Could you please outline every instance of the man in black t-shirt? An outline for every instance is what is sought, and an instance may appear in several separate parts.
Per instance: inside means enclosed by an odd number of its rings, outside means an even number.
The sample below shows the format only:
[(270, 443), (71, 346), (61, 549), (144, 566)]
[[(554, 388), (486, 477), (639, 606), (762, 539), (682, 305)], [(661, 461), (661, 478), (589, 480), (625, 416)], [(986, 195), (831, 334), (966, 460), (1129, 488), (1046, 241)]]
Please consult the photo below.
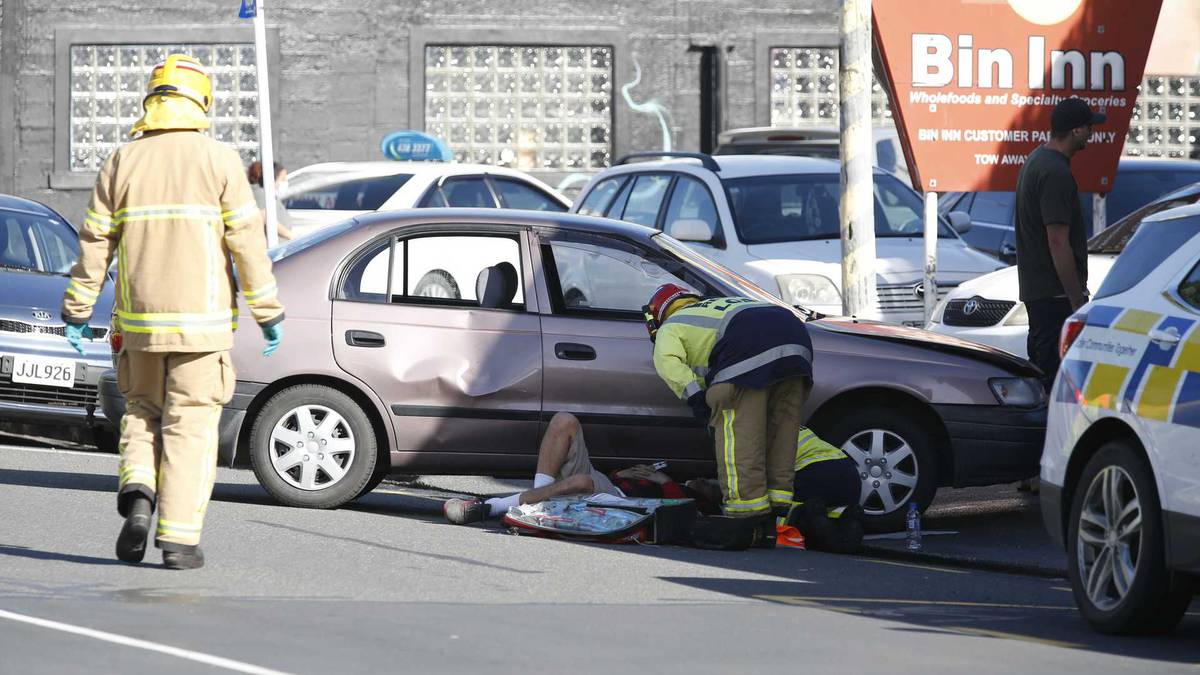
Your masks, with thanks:
[(1016, 232), (1019, 296), (1028, 311), (1029, 331), (1027, 341), (1029, 359), (1043, 371), (1047, 393), (1059, 366), (1058, 340), (1064, 321), (1087, 301), (1087, 238), (1076, 182), (1071, 172), (1070, 162), (1073, 155), (1086, 146), (1094, 125), (1105, 122), (1106, 114), (1093, 112), (1084, 100), (1071, 98), (1058, 103), (1052, 114), (1050, 140), (1029, 155), (1019, 174), (1016, 193), (1017, 228)]

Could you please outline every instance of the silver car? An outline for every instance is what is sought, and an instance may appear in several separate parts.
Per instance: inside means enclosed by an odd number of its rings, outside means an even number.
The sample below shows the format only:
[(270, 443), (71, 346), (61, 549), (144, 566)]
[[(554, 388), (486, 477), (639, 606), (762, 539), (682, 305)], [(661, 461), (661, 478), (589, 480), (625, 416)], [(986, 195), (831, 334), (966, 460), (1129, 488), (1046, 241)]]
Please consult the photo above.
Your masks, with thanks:
[[(778, 299), (653, 228), (592, 217), (528, 211), (427, 209), (366, 215), (275, 249), (275, 271), (287, 313), (287, 338), (273, 358), (263, 358), (258, 330), (238, 331), (233, 354), (239, 377), (236, 396), (225, 410), (221, 433), (223, 462), (252, 466), (261, 484), (282, 504), (312, 507), (335, 507), (371, 489), (388, 472), (529, 474), (544, 426), (556, 411), (570, 411), (582, 419), (592, 456), (602, 468), (664, 458), (678, 477), (713, 472), (712, 448), (704, 428), (657, 377), (640, 309), (657, 285), (681, 283), (706, 296), (747, 296), (778, 303)], [(898, 526), (910, 501), (926, 507), (939, 485), (978, 485), (1018, 479), (1036, 474), (1047, 412), (1036, 371), (1028, 362), (989, 348), (912, 329), (843, 319), (810, 320), (817, 384), (805, 410), (813, 429), (844, 448), (861, 465), (864, 507), (878, 528)], [(455, 297), (431, 297), (414, 292), (420, 279), (437, 268), (463, 280)], [(118, 420), (123, 406), (112, 375), (105, 374), (101, 396), (106, 414)]]
[(101, 373), (111, 367), (110, 349), (106, 340), (113, 299), (111, 285), (107, 283), (96, 304), (93, 324), (94, 340), (84, 342), (85, 356), (81, 356), (66, 342), (59, 308), (69, 280), (67, 275), (79, 252), (77, 233), (63, 217), (38, 202), (0, 194), (0, 302), (0, 430), (97, 444), (106, 451), (116, 450), (111, 425), (97, 408), (97, 383)]

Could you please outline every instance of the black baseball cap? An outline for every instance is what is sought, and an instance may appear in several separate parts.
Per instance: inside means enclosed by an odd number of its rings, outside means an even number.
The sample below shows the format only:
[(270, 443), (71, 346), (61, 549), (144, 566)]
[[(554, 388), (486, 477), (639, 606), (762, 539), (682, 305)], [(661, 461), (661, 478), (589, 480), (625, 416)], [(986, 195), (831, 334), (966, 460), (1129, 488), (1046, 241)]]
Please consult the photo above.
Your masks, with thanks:
[(1102, 124), (1106, 121), (1106, 113), (1094, 113), (1086, 102), (1082, 99), (1073, 97), (1065, 99), (1057, 104), (1052, 113), (1051, 126), (1053, 132), (1066, 132), (1081, 126)]

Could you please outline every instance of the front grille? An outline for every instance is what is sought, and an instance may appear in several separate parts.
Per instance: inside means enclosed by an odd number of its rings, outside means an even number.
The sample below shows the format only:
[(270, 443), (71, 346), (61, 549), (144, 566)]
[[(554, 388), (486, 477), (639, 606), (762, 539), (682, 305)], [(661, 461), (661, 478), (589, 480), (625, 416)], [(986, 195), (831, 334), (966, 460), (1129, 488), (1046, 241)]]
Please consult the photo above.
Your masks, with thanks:
[[(913, 290), (920, 284), (914, 283), (909, 284), (878, 285), (877, 292), (881, 311), (885, 312), (924, 311), (924, 297)], [(941, 300), (956, 285), (939, 285), (937, 299)]]
[[(977, 297), (964, 300), (955, 300), (948, 302), (945, 308), (942, 321), (946, 325), (951, 326), (974, 327), (983, 327), (997, 325), (1012, 309), (1017, 304), (1013, 301), (989, 300)], [(967, 307), (971, 302), (975, 304), (968, 314)]]
[(98, 401), (98, 387), (94, 385), (78, 384), (72, 389), (10, 382), (0, 382), (0, 402), (8, 402), (57, 406), (67, 408), (82, 408), (88, 405), (96, 405)]
[[(0, 332), (6, 332), (28, 334), (37, 334), (52, 335), (62, 337), (65, 335), (65, 326), (55, 326), (37, 325), (15, 320), (0, 319)], [(102, 339), (107, 336), (108, 330), (104, 328), (92, 327), (93, 337), (97, 339)]]

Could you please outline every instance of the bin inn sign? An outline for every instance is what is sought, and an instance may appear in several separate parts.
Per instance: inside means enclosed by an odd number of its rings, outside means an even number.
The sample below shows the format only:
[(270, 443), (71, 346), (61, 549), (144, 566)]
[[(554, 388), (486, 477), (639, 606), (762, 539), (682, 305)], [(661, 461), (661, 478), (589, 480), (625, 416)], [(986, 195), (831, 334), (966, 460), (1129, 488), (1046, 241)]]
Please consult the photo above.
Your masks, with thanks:
[(1161, 0), (948, 0), (873, 0), (874, 36), (890, 87), (891, 101), (915, 187), (922, 191), (1011, 191), (1027, 154), (1049, 139), (1051, 111), (1058, 102), (1073, 95), (1086, 100), (1094, 110), (1106, 112), (1108, 121), (1094, 128), (1089, 147), (1076, 157), (1073, 168), (1081, 191), (1108, 192), (1120, 157), (1162, 2)]

